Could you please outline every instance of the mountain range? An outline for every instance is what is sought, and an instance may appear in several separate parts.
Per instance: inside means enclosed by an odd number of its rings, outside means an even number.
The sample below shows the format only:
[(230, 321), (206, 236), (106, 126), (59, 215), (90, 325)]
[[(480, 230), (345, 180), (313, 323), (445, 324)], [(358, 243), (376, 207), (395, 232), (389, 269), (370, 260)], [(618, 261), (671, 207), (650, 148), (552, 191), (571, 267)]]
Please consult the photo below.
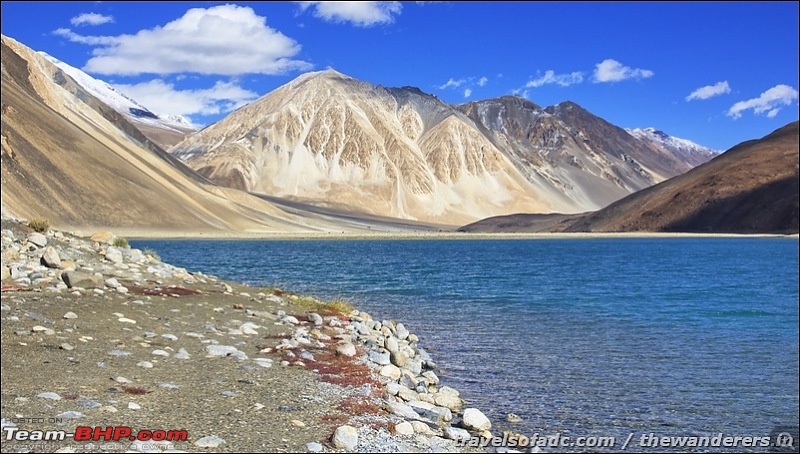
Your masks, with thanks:
[[(306, 73), (198, 132), (187, 120), (159, 115), (105, 83), (46, 54), (36, 52), (4, 35), (2, 39), (2, 214), (24, 218), (45, 217), (62, 227), (120, 227), (170, 231), (284, 232), (398, 230), (451, 230), (469, 223), (467, 230), (481, 230), (499, 217), (519, 212), (538, 220), (525, 229), (575, 230), (693, 228), (688, 224), (657, 225), (633, 221), (614, 221), (602, 214), (612, 207), (633, 217), (643, 202), (620, 206), (622, 202), (719, 162), (745, 159), (716, 157), (717, 152), (653, 128), (624, 130), (569, 101), (545, 108), (515, 95), (452, 106), (414, 87), (385, 88), (330, 70)], [(796, 194), (797, 145), (785, 166), (794, 172)], [(713, 197), (695, 187), (685, 197)], [(789, 196), (788, 206), (797, 206), (797, 196)], [(746, 163), (758, 169), (758, 157)], [(755, 231), (763, 227), (752, 223), (746, 228)], [(726, 173), (727, 167), (710, 167)], [(674, 209), (666, 206), (651, 211)]]
[(715, 158), (681, 175), (630, 195), (598, 211), (576, 215), (551, 215), (521, 214), (488, 218), (460, 228), (464, 232), (645, 232), (743, 233), (797, 233), (799, 229), (800, 203), (798, 151), (800, 147), (800, 128), (798, 122), (793, 122), (760, 139), (741, 143)]
[[(456, 225), (494, 215), (521, 211), (574, 213), (597, 209), (631, 193), (689, 170), (693, 165), (666, 146), (628, 133), (570, 102), (544, 109), (523, 98), (511, 96), (454, 106), (414, 87), (386, 88), (357, 80), (333, 70), (306, 73), (173, 146), (169, 151), (204, 176), (221, 185), (317, 205), (370, 214), (449, 225)], [(716, 154), (698, 145), (688, 153), (693, 162), (704, 162)]]

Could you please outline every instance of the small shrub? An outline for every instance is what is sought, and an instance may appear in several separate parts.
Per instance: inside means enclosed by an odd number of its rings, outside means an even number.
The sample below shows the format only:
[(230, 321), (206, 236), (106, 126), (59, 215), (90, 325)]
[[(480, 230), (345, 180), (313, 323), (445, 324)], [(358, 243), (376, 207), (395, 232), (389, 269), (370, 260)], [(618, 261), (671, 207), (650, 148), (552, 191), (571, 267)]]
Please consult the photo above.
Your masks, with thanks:
[(116, 238), (115, 238), (112, 245), (116, 247), (123, 248), (128, 248), (129, 246), (127, 239), (123, 237), (118, 237)]
[(50, 224), (49, 220), (42, 218), (35, 218), (28, 221), (28, 226), (38, 233), (46, 233), (50, 228)]
[(144, 255), (149, 257), (157, 261), (161, 261), (161, 258), (159, 254), (154, 250), (150, 248), (146, 248), (143, 252)]

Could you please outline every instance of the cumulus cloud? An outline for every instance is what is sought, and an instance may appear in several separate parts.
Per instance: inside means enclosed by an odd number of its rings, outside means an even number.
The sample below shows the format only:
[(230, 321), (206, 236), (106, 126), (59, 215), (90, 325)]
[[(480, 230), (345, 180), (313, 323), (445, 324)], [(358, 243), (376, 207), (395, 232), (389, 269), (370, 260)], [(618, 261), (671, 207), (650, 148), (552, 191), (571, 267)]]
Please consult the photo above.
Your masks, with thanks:
[(384, 2), (369, 1), (359, 2), (337, 1), (305, 1), (299, 3), (302, 12), (312, 8), (314, 16), (329, 22), (336, 22), (340, 23), (349, 22), (356, 26), (367, 27), (375, 25), (392, 23), (397, 15), (401, 13), (402, 7), (401, 3), (396, 1)]
[(457, 79), (450, 78), (446, 84), (436, 87), (440, 89), (457, 88), (467, 82), (466, 79), (461, 79), (455, 80)]
[(485, 77), (481, 77), (478, 82), (478, 85), (482, 87), (486, 85), (488, 82), (488, 78), (484, 76)]
[(708, 99), (712, 97), (724, 94), (730, 93), (731, 90), (727, 81), (723, 81), (713, 85), (705, 86), (694, 90), (691, 94), (686, 97), (686, 101), (689, 101), (697, 99), (702, 100)]
[(95, 13), (84, 13), (72, 18), (70, 21), (73, 26), (80, 26), (89, 25), (94, 26), (114, 22), (113, 16), (107, 16)]
[(465, 98), (469, 98), (471, 96), (472, 92), (472, 90), (468, 88), (464, 90), (464, 96)]
[(607, 59), (597, 64), (593, 76), (593, 82), (597, 83), (616, 82), (626, 80), (631, 78), (636, 79), (648, 78), (654, 75), (654, 71), (643, 69), (633, 69), (623, 65), (618, 61), (611, 59)]
[(737, 119), (741, 117), (743, 111), (750, 109), (756, 114), (762, 114), (766, 112), (767, 118), (774, 118), (780, 110), (780, 105), (791, 105), (793, 101), (798, 99), (798, 90), (788, 85), (779, 84), (762, 93), (759, 97), (735, 103), (728, 111), (727, 115)]
[(96, 46), (92, 57), (83, 68), (87, 72), (109, 75), (167, 74), (188, 73), (227, 75), (254, 74), (284, 74), (293, 70), (308, 70), (313, 66), (307, 62), (292, 59), (300, 50), (301, 46), (294, 40), (267, 26), (265, 17), (259, 16), (249, 7), (228, 4), (207, 8), (191, 8), (181, 17), (163, 26), (142, 30), (133, 35), (105, 36), (82, 36), (68, 29), (58, 29), (54, 33), (75, 42)]
[(179, 90), (172, 84), (159, 79), (155, 79), (150, 81), (131, 85), (125, 84), (113, 84), (114, 89), (130, 97), (160, 115), (180, 115), (184, 116), (199, 115), (213, 115), (230, 112), (256, 99), (259, 95), (252, 91), (245, 89), (233, 82), (217, 81), (213, 87), (204, 89)]
[(552, 70), (547, 70), (544, 75), (534, 80), (530, 81), (524, 86), (530, 88), (537, 88), (549, 84), (556, 84), (564, 87), (583, 82), (583, 72), (574, 72), (566, 74), (557, 74)]

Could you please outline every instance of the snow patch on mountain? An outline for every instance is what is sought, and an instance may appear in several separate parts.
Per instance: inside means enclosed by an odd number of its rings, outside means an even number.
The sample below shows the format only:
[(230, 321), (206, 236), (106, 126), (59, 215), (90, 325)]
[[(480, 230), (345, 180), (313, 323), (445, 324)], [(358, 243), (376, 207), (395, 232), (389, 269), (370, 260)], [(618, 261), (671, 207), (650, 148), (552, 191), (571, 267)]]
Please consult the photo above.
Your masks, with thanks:
[(162, 115), (155, 113), (132, 98), (118, 91), (108, 83), (94, 78), (82, 71), (40, 50), (38, 53), (61, 69), (92, 95), (129, 119), (155, 126), (170, 129), (178, 128), (182, 130), (199, 128), (188, 119), (179, 115)]

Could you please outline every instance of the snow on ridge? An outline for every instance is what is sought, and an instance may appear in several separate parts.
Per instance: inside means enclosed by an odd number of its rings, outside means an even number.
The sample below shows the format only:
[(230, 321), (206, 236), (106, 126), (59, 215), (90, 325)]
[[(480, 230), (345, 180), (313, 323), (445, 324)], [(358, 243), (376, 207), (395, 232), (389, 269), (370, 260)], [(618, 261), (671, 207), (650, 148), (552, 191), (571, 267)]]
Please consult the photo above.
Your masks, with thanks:
[(672, 136), (662, 131), (652, 127), (644, 128), (624, 129), (630, 134), (639, 139), (645, 139), (660, 143), (666, 146), (678, 149), (684, 149), (702, 152), (712, 151), (710, 152), (719, 153), (718, 152), (707, 147), (698, 144), (687, 139)]
[(38, 53), (66, 73), (84, 89), (104, 103), (126, 117), (140, 122), (152, 124), (172, 129), (176, 127), (198, 129), (189, 119), (179, 115), (160, 115), (153, 112), (127, 95), (118, 91), (108, 83), (92, 77), (83, 71), (68, 64), (40, 50)]

